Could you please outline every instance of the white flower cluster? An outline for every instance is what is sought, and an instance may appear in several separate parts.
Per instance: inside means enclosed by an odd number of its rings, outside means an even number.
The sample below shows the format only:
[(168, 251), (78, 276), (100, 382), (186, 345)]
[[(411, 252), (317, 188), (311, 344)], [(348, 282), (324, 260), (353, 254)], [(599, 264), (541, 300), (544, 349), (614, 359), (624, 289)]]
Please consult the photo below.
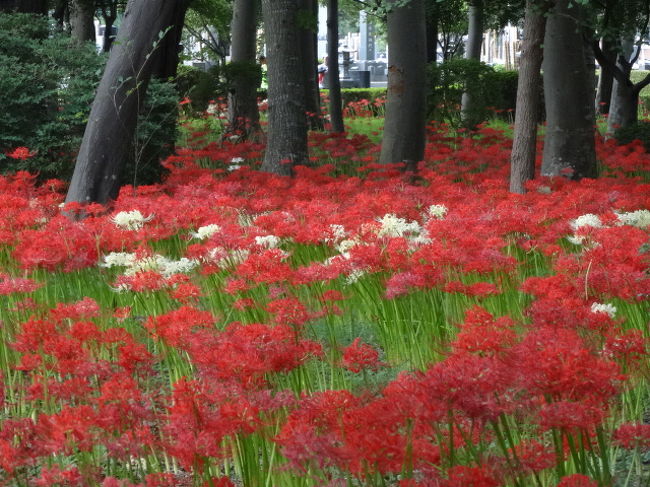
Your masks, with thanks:
[(146, 217), (145, 218), (139, 210), (134, 210), (130, 211), (123, 211), (118, 213), (111, 218), (111, 221), (117, 226), (123, 229), (130, 230), (137, 230), (142, 228), (145, 222), (147, 222), (153, 219), (154, 215), (152, 214)]
[(337, 224), (331, 224), (329, 228), (332, 237), (327, 237), (325, 240), (326, 243), (333, 242), (338, 242), (346, 238), (348, 234), (343, 225)]
[(419, 234), (421, 231), (421, 227), (419, 223), (415, 221), (407, 222), (408, 221), (393, 214), (386, 214), (382, 218), (376, 219), (381, 225), (377, 233), (379, 237), (402, 237), (411, 234)]
[(617, 213), (617, 217), (620, 225), (627, 225), (634, 226), (640, 228), (644, 228), (650, 226), (650, 210), (642, 209), (631, 212), (623, 213)]
[(257, 245), (271, 249), (278, 247), (280, 243), (280, 238), (274, 235), (267, 235), (263, 236), (255, 236), (255, 242)]
[(570, 222), (570, 224), (574, 231), (581, 227), (589, 226), (597, 228), (602, 228), (603, 224), (598, 216), (593, 214), (585, 214)]
[(240, 157), (235, 157), (230, 160), (230, 163), (227, 170), (232, 171), (242, 168), (241, 167), (241, 163), (245, 162), (244, 161), (244, 158)]
[(134, 253), (115, 252), (108, 254), (103, 257), (103, 263), (98, 264), (103, 267), (126, 267), (124, 274), (130, 276), (143, 271), (152, 271), (157, 272), (166, 277), (180, 273), (186, 273), (194, 269), (198, 264), (197, 260), (189, 259), (184, 257), (179, 260), (172, 260), (158, 254), (138, 259)]
[(208, 238), (217, 233), (221, 231), (221, 227), (216, 224), (209, 224), (198, 228), (196, 232), (191, 233), (192, 238), (202, 240)]
[(611, 304), (594, 302), (591, 306), (591, 313), (603, 313), (608, 314), (612, 318), (614, 318), (617, 311), (617, 308)]
[(445, 205), (441, 204), (430, 205), (427, 211), (427, 216), (430, 218), (443, 219), (446, 215), (449, 209)]

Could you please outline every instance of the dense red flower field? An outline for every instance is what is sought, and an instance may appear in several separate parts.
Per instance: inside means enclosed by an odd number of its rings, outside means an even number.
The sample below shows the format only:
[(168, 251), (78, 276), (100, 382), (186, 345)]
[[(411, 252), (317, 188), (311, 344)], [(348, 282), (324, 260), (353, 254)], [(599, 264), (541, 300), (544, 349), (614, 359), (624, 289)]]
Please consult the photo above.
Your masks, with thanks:
[[(364, 136), (311, 135), (314, 168), (299, 167), (293, 180), (256, 172), (263, 146), (251, 144), (203, 144), (198, 133), (190, 146), (164, 162), (170, 173), (164, 185), (123, 188), (113, 207), (63, 205), (64, 185), (57, 180), (39, 184), (26, 172), (0, 178), (0, 486), (404, 486), (623, 486), (650, 477), (643, 459), (650, 449), (648, 369), (650, 273), (650, 158), (640, 146), (598, 142), (603, 175), (599, 180), (536, 179), (525, 196), (507, 192), (509, 139), (487, 128), (474, 138), (457, 138), (432, 125), (426, 155), (417, 177), (374, 163), (377, 148)], [(83, 211), (84, 220), (67, 217)]]

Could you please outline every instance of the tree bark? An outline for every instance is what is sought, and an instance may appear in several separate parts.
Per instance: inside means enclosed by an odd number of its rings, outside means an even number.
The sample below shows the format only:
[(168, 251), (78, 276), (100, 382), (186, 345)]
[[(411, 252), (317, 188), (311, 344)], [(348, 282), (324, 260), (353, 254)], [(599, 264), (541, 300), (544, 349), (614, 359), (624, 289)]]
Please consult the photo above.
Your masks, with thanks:
[(94, 21), (94, 0), (71, 0), (69, 4), (70, 12), (70, 20), (72, 37), (77, 43), (96, 42), (96, 35)]
[(511, 158), (510, 192), (522, 194), (525, 192), (525, 182), (534, 178), (536, 153), (537, 125), (540, 101), (539, 87), (541, 82), (541, 75), (540, 70), (543, 57), (543, 47), (545, 24), (544, 10), (533, 0), (527, 0), (526, 5), (524, 24), (524, 36), (520, 60), (518, 80), (513, 143)]
[[(480, 61), (483, 32), (483, 0), (470, 0), (468, 11), (468, 23), (469, 23), (467, 40), (465, 58)], [(474, 128), (476, 122), (473, 118), (473, 113), (475, 104), (471, 94), (468, 92), (464, 92), (461, 99), (461, 116), (464, 123), (470, 128)]]
[(308, 25), (299, 26), (299, 31), (302, 60), (302, 72), (304, 80), (306, 111), (308, 119), (308, 125), (311, 130), (323, 130), (323, 125), (320, 104), (320, 97), (317, 72), (317, 32), (313, 29), (317, 29), (317, 4), (316, 0), (299, 0), (299, 9), (303, 18), (314, 20)]
[(543, 57), (543, 46), (546, 19), (545, 14), (548, 9), (548, 3), (540, 5), (534, 0), (527, 0), (526, 4), (524, 24), (524, 36), (520, 61), (517, 92), (513, 145), (511, 157), (510, 192), (523, 194), (525, 191), (525, 182), (534, 178), (536, 153), (537, 127), (539, 116), (540, 102), (539, 89), (541, 82), (540, 70)]
[(547, 20), (544, 47), (545, 54), (543, 64), (547, 122), (542, 169), (542, 176), (556, 176), (560, 175), (575, 179), (586, 177), (596, 177), (597, 171), (595, 152), (593, 95), (588, 91), (592, 84), (589, 80), (585, 62), (583, 38), (579, 30), (580, 7), (574, 4), (569, 8), (570, 0), (557, 0)]
[[(610, 104), (612, 93), (614, 77), (612, 71), (601, 65), (601, 69), (598, 84), (595, 109), (597, 114), (605, 115), (609, 113)], [(603, 54), (613, 65), (616, 61), (616, 45), (610, 38), (603, 38), (602, 43), (602, 48)]]
[(438, 16), (437, 12), (438, 10), (437, 6), (434, 2), (433, 5), (429, 6), (430, 11), (427, 12), (426, 17), (427, 61), (428, 64), (437, 62), (438, 34)]
[(384, 132), (380, 157), (380, 163), (391, 163), (404, 162), (407, 170), (415, 170), (418, 162), (423, 159), (425, 142), (425, 120), (426, 37), (424, 6), (423, 0), (411, 0), (408, 4), (394, 7), (388, 14), (388, 45), (390, 46), (388, 64), (388, 86)]
[(608, 134), (613, 134), (618, 128), (628, 126), (636, 122), (638, 118), (638, 93), (630, 79), (630, 75), (632, 67), (630, 60), (634, 46), (634, 41), (631, 39), (624, 39), (621, 43), (621, 50), (616, 59), (616, 68), (620, 70), (623, 76), (624, 80), (615, 79), (613, 83), (608, 120), (607, 129)]
[(48, 11), (48, 4), (47, 0), (0, 0), (0, 12), (11, 12), (16, 11), (22, 13), (32, 13), (44, 15), (47, 15)]
[(105, 27), (102, 48), (103, 52), (109, 52), (113, 44), (114, 39), (112, 35), (113, 27), (117, 18), (118, 8), (118, 0), (104, 0), (101, 4), (102, 19), (103, 18)]
[(294, 165), (306, 165), (308, 161), (307, 136), (307, 123), (305, 115), (305, 90), (301, 64), (302, 57), (297, 24), (298, 0), (262, 0), (262, 6), (267, 48), (268, 76), (268, 127), (267, 146), (261, 170), (280, 175), (292, 175)]
[(185, 17), (190, 0), (173, 0), (173, 12), (170, 14), (171, 20), (166, 24), (165, 33), (153, 55), (152, 76), (162, 80), (170, 80), (176, 78), (179, 61), (179, 56), (180, 52), (179, 48), (181, 41)]
[(340, 80), (339, 75), (338, 52), (338, 41), (339, 37), (338, 20), (338, 0), (328, 0), (327, 7), (327, 43), (328, 61), (327, 65), (328, 69), (327, 74), (329, 93), (329, 106), (331, 129), (332, 133), (340, 133), (344, 132), (344, 125), (342, 111), (342, 100)]
[(133, 146), (139, 108), (144, 97), (152, 69), (152, 51), (160, 47), (159, 33), (166, 31), (173, 22), (178, 5), (186, 2), (177, 0), (129, 0), (116, 44), (111, 52), (93, 104), (82, 142), (66, 201), (85, 203), (95, 202), (104, 204), (116, 197), (121, 181), (121, 170)]
[(245, 139), (260, 130), (259, 113), (257, 102), (257, 91), (260, 81), (259, 67), (256, 63), (256, 32), (257, 28), (256, 11), (256, 0), (235, 0), (233, 7), (233, 17), (231, 25), (231, 62), (235, 68), (231, 73), (230, 88), (228, 95), (228, 112), (229, 130)]

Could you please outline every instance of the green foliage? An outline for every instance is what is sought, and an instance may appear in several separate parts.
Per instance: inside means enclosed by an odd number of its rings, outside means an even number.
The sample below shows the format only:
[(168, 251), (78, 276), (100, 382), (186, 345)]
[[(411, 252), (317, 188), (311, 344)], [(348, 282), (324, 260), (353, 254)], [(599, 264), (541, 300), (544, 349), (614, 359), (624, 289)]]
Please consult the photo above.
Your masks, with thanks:
[(615, 139), (621, 144), (627, 144), (635, 140), (640, 140), (644, 146), (647, 152), (650, 152), (650, 120), (641, 120), (629, 126), (620, 128), (614, 134)]
[(223, 78), (222, 68), (215, 66), (206, 71), (201, 69), (189, 66), (179, 66), (176, 84), (179, 92), (181, 96), (188, 97), (191, 101), (191, 106), (194, 111), (201, 112), (206, 110), (210, 101), (226, 95), (226, 87)]
[[(97, 54), (92, 45), (76, 45), (66, 36), (50, 32), (47, 20), (41, 17), (22, 14), (0, 14), (0, 103), (3, 107), (3, 115), (0, 119), (0, 162), (3, 172), (26, 170), (36, 173), (43, 179), (52, 178), (70, 179), (76, 157), (96, 90), (103, 71), (106, 56)], [(157, 159), (168, 153), (170, 144), (175, 140), (177, 105), (178, 97), (173, 87), (167, 83), (151, 81), (141, 114), (134, 154), (125, 164), (125, 176), (130, 183), (135, 180), (140, 184), (153, 182), (161, 175)], [(23, 161), (10, 158), (5, 154), (20, 146), (28, 147), (35, 155)]]
[(474, 102), (469, 118), (473, 120), (483, 121), (496, 113), (507, 113), (515, 108), (517, 85), (517, 73), (513, 71), (498, 71), (482, 62), (466, 59), (454, 59), (438, 64), (431, 63), (428, 67), (429, 85), (428, 102), (428, 113), (430, 118), (446, 122), (457, 128), (461, 125), (461, 116), (460, 107), (462, 95), (465, 91), (470, 93)]
[[(386, 88), (347, 88), (341, 90), (342, 102), (344, 107), (354, 103), (366, 100), (369, 102), (368, 108), (375, 110), (375, 116), (383, 115), (383, 102), (379, 107), (375, 107), (374, 103), (376, 99), (385, 99), (387, 92)], [(320, 91), (325, 95), (327, 95), (329, 90), (323, 89)]]
[(122, 177), (125, 183), (135, 185), (152, 184), (160, 181), (165, 171), (159, 161), (170, 155), (174, 149), (173, 144), (177, 137), (178, 133), (177, 115), (178, 111), (178, 93), (174, 84), (153, 78), (149, 83), (144, 104), (139, 115), (138, 126), (132, 155), (125, 166)]
[[(3, 107), (3, 115), (0, 119), (0, 161), (4, 171), (24, 169), (37, 172), (44, 178), (53, 177), (69, 178), (72, 172), (75, 154), (84, 129), (95, 89), (100, 79), (104, 58), (96, 54), (92, 46), (74, 46), (68, 38), (58, 35), (49, 35), (47, 21), (39, 16), (32, 16), (25, 14), (0, 14), (0, 103)], [(25, 146), (36, 152), (35, 156), (25, 161), (10, 160), (5, 153), (18, 146)]]

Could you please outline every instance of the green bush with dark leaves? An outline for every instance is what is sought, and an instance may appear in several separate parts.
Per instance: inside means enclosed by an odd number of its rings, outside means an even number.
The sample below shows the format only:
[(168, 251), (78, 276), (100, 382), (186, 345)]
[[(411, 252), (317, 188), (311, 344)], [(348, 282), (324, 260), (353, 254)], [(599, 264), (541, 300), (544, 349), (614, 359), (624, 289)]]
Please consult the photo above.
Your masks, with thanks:
[[(24, 169), (38, 174), (41, 179), (56, 178), (69, 179), (72, 174), (76, 157), (96, 90), (101, 78), (106, 58), (97, 52), (92, 43), (80, 46), (63, 34), (52, 31), (47, 19), (38, 15), (0, 13), (0, 102), (3, 112), (0, 122), (0, 169), (5, 173)], [(148, 95), (141, 112), (138, 133), (133, 155), (125, 164), (124, 176), (126, 182), (142, 184), (152, 183), (160, 179), (162, 172), (158, 159), (165, 156), (175, 139), (178, 95), (170, 83), (154, 81), (149, 86)], [(28, 147), (34, 156), (23, 160), (10, 158), (6, 155), (18, 147)]]
[(515, 107), (518, 77), (517, 72), (496, 69), (484, 63), (475, 60), (463, 59), (453, 59), (439, 64), (429, 64), (428, 69), (428, 87), (427, 102), (429, 118), (446, 122), (454, 126), (461, 126), (463, 122), (461, 115), (461, 104), (462, 94), (466, 91), (470, 93), (474, 102), (472, 110), (468, 117), (473, 123), (479, 123), (495, 115), (512, 113)]

